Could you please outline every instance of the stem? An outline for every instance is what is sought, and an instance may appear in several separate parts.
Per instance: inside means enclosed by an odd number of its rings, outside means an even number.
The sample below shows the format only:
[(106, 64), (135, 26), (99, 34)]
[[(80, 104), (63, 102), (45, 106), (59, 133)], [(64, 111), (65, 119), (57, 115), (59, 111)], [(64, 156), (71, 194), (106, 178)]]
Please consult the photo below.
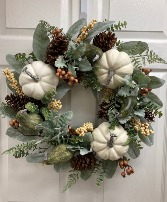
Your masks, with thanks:
[(27, 70), (29, 68), (25, 67), (22, 71), (24, 72), (29, 76), (36, 82), (39, 82), (40, 80), (40, 78), (36, 76), (31, 74), (32, 73)]

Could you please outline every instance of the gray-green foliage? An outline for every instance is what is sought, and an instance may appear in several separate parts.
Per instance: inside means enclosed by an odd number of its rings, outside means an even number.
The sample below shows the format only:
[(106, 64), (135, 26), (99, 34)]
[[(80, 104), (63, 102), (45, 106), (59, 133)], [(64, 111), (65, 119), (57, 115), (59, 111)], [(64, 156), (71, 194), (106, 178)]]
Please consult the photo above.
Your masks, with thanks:
[(96, 35), (105, 30), (107, 30), (107, 28), (111, 27), (114, 22), (115, 21), (106, 21), (102, 22), (97, 22), (91, 30), (89, 31), (87, 36), (85, 40), (83, 40), (87, 43), (89, 43)]
[(159, 88), (164, 85), (165, 81), (165, 80), (162, 79), (154, 76), (149, 76), (149, 77), (151, 80), (148, 85), (148, 88), (154, 89)]
[(74, 23), (69, 29), (66, 34), (66, 35), (70, 40), (73, 36), (74, 38), (79, 32), (82, 27), (86, 25), (86, 19), (83, 18), (79, 20)]
[(71, 164), (70, 165), (70, 161), (65, 161), (67, 162), (63, 162), (58, 164), (54, 164), (54, 168), (56, 172), (60, 172), (65, 170), (69, 168)]
[(0, 115), (4, 116), (5, 117), (6, 116), (12, 119), (13, 118), (15, 117), (17, 112), (10, 106), (9, 107), (6, 103), (2, 102), (0, 108)]
[(135, 69), (133, 73), (133, 78), (136, 83), (142, 88), (148, 87), (147, 86), (151, 80), (149, 77), (150, 76), (145, 75), (144, 73), (137, 69)]
[(129, 146), (128, 153), (130, 157), (134, 159), (138, 157), (140, 154), (140, 148), (139, 150), (138, 145), (135, 141), (131, 141), (129, 144)]
[(121, 43), (119, 47), (118, 45), (118, 51), (122, 51), (128, 53), (126, 54), (135, 55), (142, 54), (143, 52), (149, 49), (148, 44), (144, 42), (138, 41), (131, 41), (129, 42)]
[(28, 142), (17, 145), (14, 147), (10, 148), (10, 149), (5, 151), (5, 152), (2, 153), (4, 154), (10, 154), (14, 156), (15, 158), (19, 158), (24, 157), (28, 155), (32, 152), (36, 150), (37, 146), (36, 141), (33, 140), (33, 141)]
[(50, 42), (50, 40), (47, 34), (47, 30), (44, 24), (43, 23), (39, 23), (36, 28), (33, 36), (33, 51), (37, 59), (41, 61), (44, 61), (46, 57), (46, 51), (48, 46)]
[(61, 84), (60, 82), (58, 86), (57, 86), (55, 98), (59, 100), (61, 100), (65, 95), (72, 87), (69, 86), (67, 82), (62, 82)]
[(9, 127), (6, 132), (6, 135), (12, 138), (23, 142), (27, 142), (29, 141), (38, 139), (39, 137), (35, 135), (35, 136), (31, 134), (25, 135), (22, 131), (22, 127), (19, 127), (19, 129), (15, 129), (11, 127)]
[(118, 161), (104, 160), (102, 162), (102, 166), (105, 173), (106, 178), (108, 178), (108, 179), (112, 178), (116, 171), (118, 165)]
[(8, 54), (6, 57), (6, 59), (11, 68), (15, 70), (18, 74), (20, 74), (23, 68), (26, 64), (25, 63), (21, 61), (17, 61), (15, 57), (15, 55)]
[(43, 153), (34, 153), (32, 154), (28, 154), (30, 155), (26, 156), (26, 161), (30, 163), (43, 163), (44, 162), (44, 158), (45, 154)]
[(67, 190), (68, 189), (78, 181), (80, 172), (78, 171), (74, 172), (73, 170), (70, 172), (73, 172), (69, 174), (66, 185), (65, 186), (63, 192)]

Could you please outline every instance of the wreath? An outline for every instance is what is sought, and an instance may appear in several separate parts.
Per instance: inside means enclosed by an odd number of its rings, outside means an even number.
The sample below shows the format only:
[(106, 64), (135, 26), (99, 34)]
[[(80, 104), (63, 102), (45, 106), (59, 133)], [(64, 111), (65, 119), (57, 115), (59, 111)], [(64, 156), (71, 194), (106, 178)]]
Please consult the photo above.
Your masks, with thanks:
[[(151, 125), (155, 120), (155, 116), (161, 117), (163, 113), (159, 110), (163, 105), (162, 101), (151, 91), (164, 85), (164, 80), (150, 75), (151, 69), (144, 67), (148, 64), (153, 63), (167, 63), (149, 48), (147, 43), (139, 41), (122, 42), (118, 40), (115, 33), (126, 27), (127, 22), (120, 22), (117, 24), (112, 21), (97, 22), (95, 19), (87, 25), (86, 19), (80, 19), (71, 26), (66, 34), (58, 27), (50, 26), (46, 21), (40, 21), (35, 30), (33, 37), (33, 50), (30, 54), (20, 53), (13, 55), (7, 55), (6, 59), (12, 70), (7, 68), (2, 72), (6, 77), (6, 83), (11, 93), (5, 97), (5, 102), (1, 102), (0, 115), (10, 117), (9, 126), (5, 134), (10, 137), (23, 142), (7, 150), (3, 154), (12, 154), (15, 158), (26, 157), (26, 160), (31, 163), (43, 163), (47, 165), (54, 165), (54, 169), (59, 172), (69, 168), (69, 175), (64, 190), (66, 190), (70, 187), (80, 178), (86, 180), (90, 178), (92, 174), (96, 174), (97, 178), (96, 183), (99, 187), (105, 178), (112, 178), (118, 166), (122, 169), (121, 177), (125, 177), (134, 173), (134, 170), (130, 164), (130, 158), (134, 159), (139, 156), (144, 143), (150, 147), (153, 143), (154, 131)], [(61, 99), (75, 85), (82, 85), (85, 89), (90, 88), (95, 96), (99, 104), (97, 118), (101, 120), (101, 124), (95, 127), (89, 120), (81, 126), (75, 126), (71, 125), (73, 113), (70, 111), (63, 113), (61, 111), (62, 106)]]

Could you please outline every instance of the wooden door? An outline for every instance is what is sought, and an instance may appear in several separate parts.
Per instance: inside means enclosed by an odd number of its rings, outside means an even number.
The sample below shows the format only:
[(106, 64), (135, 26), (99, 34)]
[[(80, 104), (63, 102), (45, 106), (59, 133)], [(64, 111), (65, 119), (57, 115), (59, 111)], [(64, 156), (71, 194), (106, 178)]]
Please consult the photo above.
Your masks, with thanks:
[[(153, 125), (156, 132), (155, 139), (155, 144), (150, 148), (145, 147), (141, 152), (141, 156), (137, 159), (131, 161), (136, 173), (126, 179), (122, 179), (119, 168), (115, 176), (110, 180), (106, 180), (100, 188), (95, 186), (95, 177), (86, 182), (80, 181), (69, 190), (63, 194), (61, 193), (68, 174), (65, 172), (59, 174), (55, 172), (52, 166), (29, 164), (23, 159), (14, 159), (13, 157), (4, 155), (0, 156), (0, 202), (75, 202), (79, 201), (98, 202), (167, 202), (167, 196), (167, 163), (166, 159), (167, 153), (167, 136), (166, 127), (167, 107), (166, 103), (167, 97), (167, 83), (155, 93), (161, 98), (164, 104), (163, 110), (164, 116)], [(166, 0), (136, 0), (127, 0), (125, 1), (117, 0), (37, 0), (0, 0), (0, 68), (1, 72), (7, 65), (5, 57), (8, 53), (15, 54), (19, 52), (31, 52), (32, 36), (35, 27), (39, 20), (43, 19), (59, 27), (63, 27), (65, 32), (70, 25), (78, 19), (82, 12), (82, 16), (87, 16), (88, 21), (94, 18), (98, 20), (108, 19), (118, 21), (122, 21), (126, 20), (128, 24), (126, 31), (117, 33), (118, 37), (125, 41), (132, 40), (142, 40), (147, 42), (151, 48), (162, 57), (167, 60), (167, 15), (166, 17), (167, 4)], [(64, 104), (66, 109), (72, 109), (75, 114), (74, 123), (83, 123), (87, 116), (91, 121), (95, 121), (96, 104), (93, 96), (87, 100), (87, 96), (91, 93), (77, 88), (69, 94)], [(0, 152), (1, 152), (18, 143), (4, 135), (8, 125), (8, 120), (0, 118)], [(154, 69), (153, 74), (167, 81), (167, 65), (156, 65), (150, 65)], [(0, 101), (3, 101), (7, 91), (4, 77), (0, 73)], [(78, 92), (83, 91), (78, 98)]]

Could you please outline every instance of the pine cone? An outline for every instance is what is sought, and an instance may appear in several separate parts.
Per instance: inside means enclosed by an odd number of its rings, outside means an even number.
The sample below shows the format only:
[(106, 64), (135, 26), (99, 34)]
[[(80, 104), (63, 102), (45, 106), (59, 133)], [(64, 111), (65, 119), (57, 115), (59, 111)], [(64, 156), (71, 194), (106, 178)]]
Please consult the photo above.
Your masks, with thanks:
[(154, 122), (155, 120), (154, 121), (155, 117), (154, 115), (151, 111), (147, 111), (146, 113), (145, 111), (145, 119), (147, 119), (149, 121)]
[(115, 36), (115, 33), (109, 32), (102, 32), (96, 36), (95, 37), (93, 40), (93, 45), (97, 46), (99, 48), (104, 52), (108, 51), (109, 50), (114, 47), (115, 43), (116, 43), (117, 39)]
[(16, 110), (17, 112), (21, 110), (25, 109), (25, 104), (28, 104), (26, 103), (31, 102), (41, 107), (42, 105), (41, 101), (36, 100), (25, 95), (21, 96), (20, 96), (17, 94), (15, 94), (11, 93), (11, 94), (6, 96), (5, 99), (7, 104)]
[(82, 171), (84, 170), (88, 170), (92, 169), (95, 165), (96, 161), (95, 157), (93, 153), (89, 153), (85, 155), (80, 155), (80, 154), (76, 156), (71, 159), (71, 166), (74, 170), (78, 170)]
[(99, 109), (97, 116), (98, 114), (98, 118), (103, 119), (103, 118), (107, 120), (108, 120), (108, 111), (111, 105), (111, 104), (104, 101), (100, 104), (100, 111)]
[(49, 45), (47, 49), (46, 55), (46, 59), (45, 63), (49, 64), (53, 66), (54, 66), (55, 62), (59, 56), (64, 54), (67, 50), (69, 42), (65, 35), (63, 35), (59, 29), (55, 29), (54, 31), (53, 29), (53, 38)]

